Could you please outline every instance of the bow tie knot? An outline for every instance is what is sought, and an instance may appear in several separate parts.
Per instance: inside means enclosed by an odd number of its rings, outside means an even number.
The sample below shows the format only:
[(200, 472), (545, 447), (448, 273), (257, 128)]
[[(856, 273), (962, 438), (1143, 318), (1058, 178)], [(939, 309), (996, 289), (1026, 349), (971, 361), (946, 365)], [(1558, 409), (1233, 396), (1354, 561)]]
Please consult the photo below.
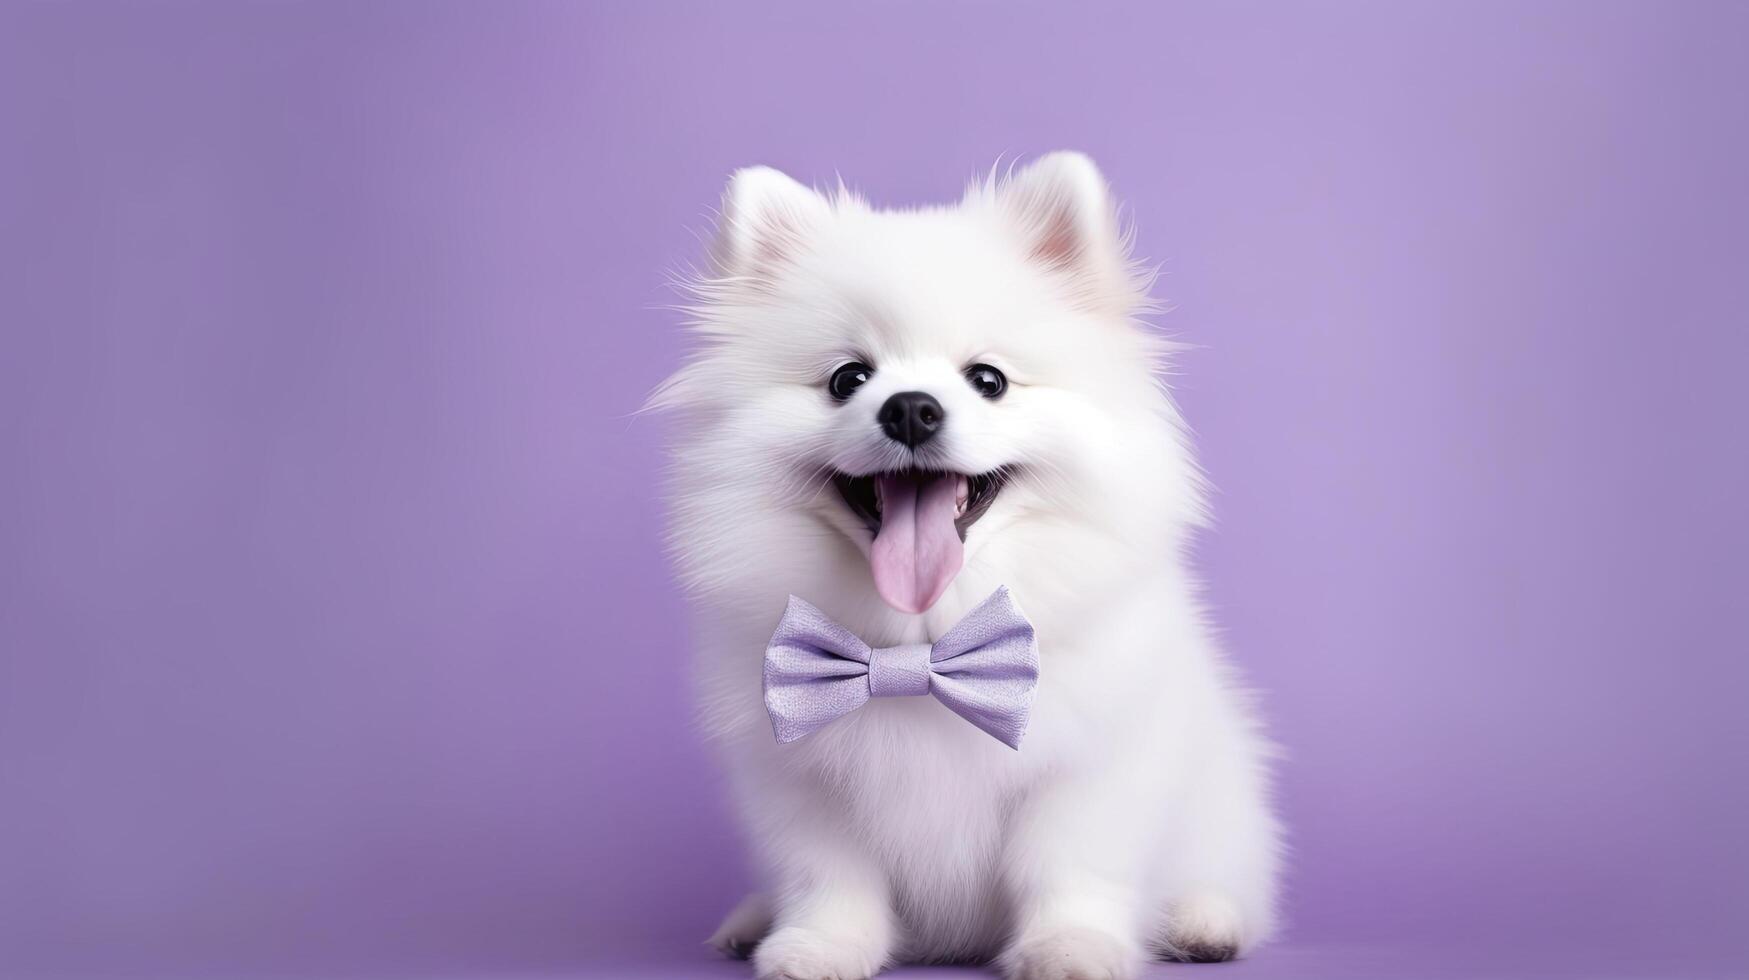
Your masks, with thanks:
[(765, 702), (778, 742), (791, 742), (858, 708), (874, 697), (934, 696), (955, 713), (1015, 749), (1026, 728), (1038, 675), (1037, 645), (1033, 627), (1016, 606), (1006, 588), (1000, 588), (932, 644), (910, 644), (874, 649), (806, 602), (792, 595), (767, 649), (764, 667)]
[(876, 648), (871, 651), (868, 668), (868, 684), (870, 697), (888, 697), (917, 696), (929, 693), (931, 672), (929, 659), (932, 647), (928, 644), (909, 644), (887, 648)]

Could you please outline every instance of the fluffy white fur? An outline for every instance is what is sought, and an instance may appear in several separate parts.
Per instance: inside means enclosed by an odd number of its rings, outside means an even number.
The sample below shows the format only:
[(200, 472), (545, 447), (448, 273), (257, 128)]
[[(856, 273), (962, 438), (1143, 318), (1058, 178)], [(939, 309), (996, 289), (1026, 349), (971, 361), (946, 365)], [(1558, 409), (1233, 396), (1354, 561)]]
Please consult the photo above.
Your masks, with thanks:
[[(907, 961), (992, 961), (1014, 978), (1133, 977), (1149, 956), (1217, 960), (1252, 947), (1272, 932), (1279, 834), (1267, 802), (1267, 747), (1213, 641), (1183, 551), (1204, 515), (1203, 483), (1161, 376), (1170, 347), (1142, 323), (1150, 277), (1136, 272), (1103, 177), (1084, 155), (1056, 152), (1009, 176), (976, 183), (954, 207), (879, 211), (843, 189), (824, 196), (767, 167), (738, 171), (728, 186), (710, 272), (691, 285), (697, 349), (652, 400), (678, 416), (671, 545), (696, 610), (703, 726), (720, 745), (763, 886), (725, 920), (713, 943), (752, 959), (760, 977), (852, 979)], [(802, 596), (877, 647), (932, 640), (1003, 583), (1037, 626), (1043, 669), (1031, 726), (1016, 752), (926, 698), (880, 699), (789, 746), (776, 744), (761, 699), (761, 654), (789, 594)], [(872, 536), (827, 481), (828, 469), (859, 474), (913, 464), (971, 473), (1012, 465), (1017, 473), (966, 538), (966, 566), (936, 605), (920, 616), (895, 612), (876, 595), (867, 558)], [(890, 393), (922, 389), (946, 407), (946, 428), (917, 455), (883, 435), (874, 414)], [(873, 379), (842, 404), (826, 394), (830, 372), (853, 359), (874, 365)], [(1001, 367), (1011, 386), (1000, 400), (981, 399), (961, 373), (975, 361)]]

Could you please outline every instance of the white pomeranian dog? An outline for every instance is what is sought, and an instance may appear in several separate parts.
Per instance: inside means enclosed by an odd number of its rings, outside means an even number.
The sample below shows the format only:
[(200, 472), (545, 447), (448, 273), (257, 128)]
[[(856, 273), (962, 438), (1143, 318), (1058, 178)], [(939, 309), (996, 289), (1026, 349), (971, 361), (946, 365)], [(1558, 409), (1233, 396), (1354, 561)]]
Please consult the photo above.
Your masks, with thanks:
[[(1162, 377), (1171, 346), (1143, 323), (1151, 277), (1133, 265), (1106, 182), (1088, 157), (1065, 151), (972, 186), (957, 206), (881, 211), (841, 188), (824, 196), (769, 168), (742, 169), (729, 181), (709, 272), (690, 285), (697, 347), (651, 402), (677, 415), (671, 546), (695, 609), (702, 722), (724, 756), (761, 887), (733, 910), (711, 942), (732, 955), (749, 955), (760, 978), (857, 980), (904, 962), (994, 962), (1009, 978), (1132, 978), (1148, 959), (1228, 960), (1267, 938), (1273, 927), (1280, 834), (1268, 803), (1267, 745), (1215, 645), (1184, 551), (1205, 516), (1204, 484)], [(1035, 626), (1039, 677), (1025, 740), (1013, 750), (929, 697), (878, 698), (795, 742), (778, 744), (762, 696), (762, 656), (792, 593), (875, 647), (931, 643), (1002, 585)]]

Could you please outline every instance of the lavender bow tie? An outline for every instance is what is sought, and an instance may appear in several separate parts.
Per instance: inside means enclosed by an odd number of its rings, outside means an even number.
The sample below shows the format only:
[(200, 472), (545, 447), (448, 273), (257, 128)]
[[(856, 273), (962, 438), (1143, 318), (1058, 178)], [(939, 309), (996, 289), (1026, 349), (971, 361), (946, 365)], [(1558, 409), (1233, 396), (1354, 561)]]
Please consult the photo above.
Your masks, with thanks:
[(932, 695), (961, 717), (1013, 748), (1017, 748), (1028, 721), (1038, 674), (1037, 646), (1033, 628), (1003, 586), (933, 643), (874, 649), (803, 600), (792, 595), (765, 654), (764, 699), (778, 742), (789, 743), (862, 706), (872, 697)]

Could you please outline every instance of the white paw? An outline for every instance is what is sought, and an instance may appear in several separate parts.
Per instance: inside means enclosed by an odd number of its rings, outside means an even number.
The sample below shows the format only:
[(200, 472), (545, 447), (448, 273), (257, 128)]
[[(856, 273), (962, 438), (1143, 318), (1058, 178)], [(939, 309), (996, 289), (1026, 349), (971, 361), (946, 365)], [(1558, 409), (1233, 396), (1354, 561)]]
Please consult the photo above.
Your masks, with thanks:
[(760, 980), (866, 980), (882, 968), (886, 955), (885, 949), (876, 949), (872, 942), (851, 937), (833, 936), (799, 926), (786, 926), (773, 932), (759, 943), (753, 955), (754, 969)]
[(1172, 903), (1156, 945), (1163, 959), (1187, 962), (1216, 962), (1234, 959), (1238, 956), (1243, 939), (1241, 914), (1232, 902), (1216, 894), (1200, 893)]
[(1138, 973), (1137, 957), (1128, 944), (1111, 934), (1090, 928), (1066, 928), (1031, 939), (1023, 940), (1003, 957), (1004, 973), (1011, 980), (1129, 980)]
[(756, 893), (747, 896), (730, 912), (707, 942), (711, 946), (727, 956), (738, 959), (747, 959), (770, 930), (772, 923), (772, 913), (768, 902), (764, 896)]

